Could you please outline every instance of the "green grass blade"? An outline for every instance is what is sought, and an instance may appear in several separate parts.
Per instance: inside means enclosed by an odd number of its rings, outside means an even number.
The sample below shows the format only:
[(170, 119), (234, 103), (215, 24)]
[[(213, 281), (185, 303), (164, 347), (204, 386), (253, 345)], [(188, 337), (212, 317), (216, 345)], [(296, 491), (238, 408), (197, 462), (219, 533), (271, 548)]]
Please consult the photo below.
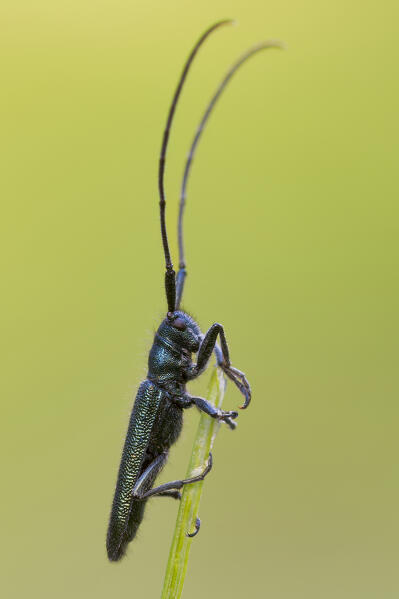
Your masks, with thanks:
[[(187, 569), (190, 550), (193, 539), (187, 537), (186, 532), (194, 532), (204, 481), (186, 485), (183, 489), (168, 561), (161, 599), (179, 599), (181, 596)], [(194, 442), (186, 478), (199, 474), (205, 467), (217, 432), (220, 425), (218, 420), (211, 418), (207, 414), (201, 413), (200, 420)], [(216, 367), (213, 372), (208, 386), (207, 399), (217, 407), (221, 409), (225, 390), (225, 381), (222, 371)]]

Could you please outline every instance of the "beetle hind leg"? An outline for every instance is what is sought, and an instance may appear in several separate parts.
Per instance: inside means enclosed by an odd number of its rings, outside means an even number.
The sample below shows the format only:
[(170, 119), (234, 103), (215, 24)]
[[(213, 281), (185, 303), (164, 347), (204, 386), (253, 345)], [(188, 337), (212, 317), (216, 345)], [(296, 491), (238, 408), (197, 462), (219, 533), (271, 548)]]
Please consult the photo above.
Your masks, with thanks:
[(186, 537), (191, 538), (195, 537), (198, 533), (200, 529), (201, 523), (201, 521), (199, 517), (196, 518), (195, 528), (194, 532), (190, 533), (186, 533)]
[(207, 466), (205, 468), (202, 473), (196, 476), (186, 479), (177, 480), (162, 484), (157, 487), (148, 490), (148, 479), (154, 480), (153, 476), (153, 472), (157, 467), (155, 464), (159, 457), (155, 460), (139, 478), (133, 490), (133, 499), (143, 500), (152, 496), (161, 495), (165, 496), (165, 492), (170, 495), (168, 491), (172, 490), (176, 491), (182, 488), (184, 485), (194, 483), (203, 480), (212, 468), (212, 455), (210, 452)]
[(176, 490), (168, 490), (161, 492), (156, 496), (169, 497), (179, 500), (181, 500), (181, 495), (180, 491)]

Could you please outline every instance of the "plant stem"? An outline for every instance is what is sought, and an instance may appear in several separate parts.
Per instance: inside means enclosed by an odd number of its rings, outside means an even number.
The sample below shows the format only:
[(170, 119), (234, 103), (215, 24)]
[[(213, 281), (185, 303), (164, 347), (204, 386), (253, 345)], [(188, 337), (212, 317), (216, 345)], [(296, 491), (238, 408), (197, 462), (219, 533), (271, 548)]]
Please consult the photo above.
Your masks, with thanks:
[[(204, 481), (183, 486), (182, 496), (176, 522), (174, 535), (172, 540), (161, 599), (179, 599), (181, 596), (188, 564), (189, 555), (192, 539), (186, 536), (188, 532), (194, 532)], [(198, 427), (187, 472), (187, 478), (194, 476), (202, 472), (208, 460), (209, 453), (220, 425), (218, 420), (211, 418), (207, 414), (201, 413), (200, 421)], [(225, 390), (225, 380), (222, 372), (219, 368), (215, 368), (210, 379), (206, 398), (217, 407), (221, 408)]]

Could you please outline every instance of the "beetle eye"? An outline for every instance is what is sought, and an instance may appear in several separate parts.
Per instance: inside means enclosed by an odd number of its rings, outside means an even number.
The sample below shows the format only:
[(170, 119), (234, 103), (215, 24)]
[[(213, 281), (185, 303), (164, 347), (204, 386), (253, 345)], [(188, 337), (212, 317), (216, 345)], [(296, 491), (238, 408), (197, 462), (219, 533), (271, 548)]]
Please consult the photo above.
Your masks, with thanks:
[(180, 330), (184, 331), (185, 330), (187, 325), (186, 325), (185, 321), (181, 318), (177, 318), (172, 322), (172, 326), (177, 329)]

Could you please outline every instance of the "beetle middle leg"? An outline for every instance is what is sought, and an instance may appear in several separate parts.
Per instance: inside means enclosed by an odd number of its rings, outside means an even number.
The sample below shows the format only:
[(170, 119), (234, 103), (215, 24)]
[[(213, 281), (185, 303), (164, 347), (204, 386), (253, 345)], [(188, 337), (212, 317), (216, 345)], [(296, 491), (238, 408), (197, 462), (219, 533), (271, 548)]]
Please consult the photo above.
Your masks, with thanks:
[(224, 422), (233, 430), (237, 427), (237, 423), (233, 420), (238, 417), (238, 412), (234, 411), (222, 411), (207, 400), (201, 397), (192, 396), (187, 393), (183, 394), (185, 395), (172, 397), (172, 400), (175, 404), (184, 409), (191, 407), (193, 404), (197, 406), (199, 410), (207, 414), (213, 418), (216, 418)]
[(201, 397), (196, 397), (186, 394), (186, 397), (190, 399), (200, 410), (207, 414), (211, 417), (226, 422), (231, 429), (236, 429), (236, 424), (233, 420), (238, 417), (238, 412), (234, 411), (223, 411), (216, 407), (211, 403), (207, 400)]

